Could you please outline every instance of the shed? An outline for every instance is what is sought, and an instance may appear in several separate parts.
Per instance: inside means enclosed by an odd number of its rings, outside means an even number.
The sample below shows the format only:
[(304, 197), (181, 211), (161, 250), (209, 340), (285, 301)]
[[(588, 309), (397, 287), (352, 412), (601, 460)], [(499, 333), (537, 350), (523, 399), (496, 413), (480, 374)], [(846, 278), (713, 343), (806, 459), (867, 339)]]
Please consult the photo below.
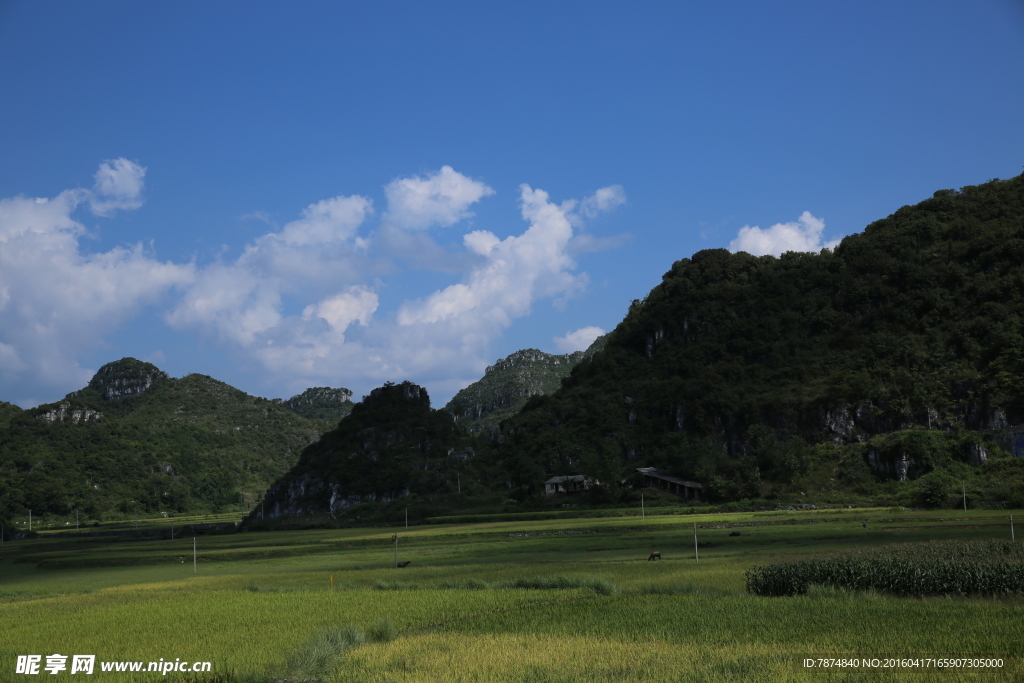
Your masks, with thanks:
[(551, 478), (544, 482), (545, 489), (544, 491), (545, 495), (554, 495), (560, 493), (570, 493), (589, 490), (589, 488), (601, 484), (598, 481), (586, 475), (568, 475), (566, 476), (556, 476)]
[(645, 486), (656, 486), (687, 499), (700, 499), (703, 487), (700, 483), (679, 478), (652, 467), (636, 468), (644, 477)]

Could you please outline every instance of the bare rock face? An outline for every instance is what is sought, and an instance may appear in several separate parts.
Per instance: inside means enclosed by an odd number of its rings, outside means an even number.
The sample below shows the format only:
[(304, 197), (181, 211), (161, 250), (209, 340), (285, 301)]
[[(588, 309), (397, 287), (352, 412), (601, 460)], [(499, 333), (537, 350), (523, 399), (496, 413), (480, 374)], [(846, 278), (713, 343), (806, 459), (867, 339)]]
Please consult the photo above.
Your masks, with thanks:
[(854, 420), (845, 404), (840, 403), (831, 410), (827, 412), (824, 419), (824, 423), (827, 429), (833, 433), (849, 439), (852, 434), (854, 426)]
[(154, 382), (169, 379), (169, 375), (153, 365), (133, 358), (125, 358), (108, 364), (100, 368), (89, 383), (89, 387), (102, 391), (103, 400), (112, 400), (140, 394), (149, 389)]
[(969, 458), (970, 463), (975, 466), (982, 466), (987, 460), (988, 454), (986, 449), (981, 443), (973, 443), (970, 445)]
[(72, 408), (71, 404), (65, 401), (37, 416), (39, 420), (47, 423), (64, 422), (69, 421), (75, 424), (99, 421), (103, 416), (102, 412), (87, 408)]

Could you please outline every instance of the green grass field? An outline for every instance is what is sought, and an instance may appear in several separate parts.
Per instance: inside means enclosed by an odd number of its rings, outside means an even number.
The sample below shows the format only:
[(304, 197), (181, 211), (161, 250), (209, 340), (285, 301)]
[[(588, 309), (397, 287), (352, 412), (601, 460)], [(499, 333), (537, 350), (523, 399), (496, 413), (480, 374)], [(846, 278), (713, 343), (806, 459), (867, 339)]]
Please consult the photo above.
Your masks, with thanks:
[[(14, 673), (18, 655), (95, 654), (98, 661), (211, 661), (223, 681), (315, 676), (325, 681), (695, 681), (1024, 680), (1024, 598), (908, 598), (820, 589), (800, 597), (766, 598), (745, 594), (744, 571), (755, 565), (868, 546), (940, 539), (1009, 539), (1008, 512), (857, 509), (723, 514), (608, 516), (387, 528), (245, 533), (198, 536), (195, 574), (191, 537), (46, 537), (5, 543), (0, 558), (0, 680), (40, 680)], [(945, 658), (966, 656), (1004, 659), (1002, 669), (892, 670), (802, 669), (803, 658)], [(186, 674), (100, 672), (91, 681), (193, 680)], [(412, 564), (395, 570), (394, 533), (399, 533), (399, 559)], [(698, 526), (699, 562), (694, 559), (693, 524)], [(165, 519), (140, 522), (140, 527), (161, 529)], [(42, 672), (46, 679), (76, 679), (66, 671), (55, 676)], [(653, 549), (662, 552), (662, 561), (646, 560)]]

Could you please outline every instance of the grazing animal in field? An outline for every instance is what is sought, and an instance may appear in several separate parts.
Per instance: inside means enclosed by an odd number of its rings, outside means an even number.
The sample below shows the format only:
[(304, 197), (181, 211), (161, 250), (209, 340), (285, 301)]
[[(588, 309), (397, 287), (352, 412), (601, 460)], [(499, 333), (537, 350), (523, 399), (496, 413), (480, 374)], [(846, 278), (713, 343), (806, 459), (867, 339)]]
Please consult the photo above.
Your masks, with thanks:
[(399, 568), (403, 568), (407, 567), (410, 563), (412, 561), (402, 561), (404, 562), (400, 562), (395, 565)]
[(731, 536), (740, 536), (741, 534), (742, 533), (738, 531), (734, 531), (729, 534)]
[(654, 560), (658, 559), (658, 560), (662, 559), (662, 556), (660, 551), (652, 551), (648, 559), (648, 561)]

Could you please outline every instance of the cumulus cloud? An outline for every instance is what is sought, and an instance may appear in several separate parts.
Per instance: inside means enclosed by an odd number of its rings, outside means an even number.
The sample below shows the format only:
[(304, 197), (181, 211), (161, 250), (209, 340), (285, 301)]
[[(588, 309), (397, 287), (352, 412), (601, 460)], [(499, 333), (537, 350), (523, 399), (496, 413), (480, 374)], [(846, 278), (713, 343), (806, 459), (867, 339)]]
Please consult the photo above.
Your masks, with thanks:
[(98, 216), (109, 216), (118, 210), (133, 210), (141, 207), (143, 201), (141, 197), (144, 186), (144, 177), (147, 169), (122, 157), (103, 162), (94, 176), (95, 183), (89, 198), (91, 211)]
[[(619, 206), (626, 196), (620, 187), (603, 188), (584, 200), (555, 203), (545, 191), (521, 185), (518, 204), (526, 227), (504, 239), (487, 229), (466, 229), (460, 246), (441, 248), (430, 235), (431, 229), (447, 228), (470, 216), (473, 204), (494, 193), (493, 189), (446, 166), (437, 172), (395, 180), (384, 187), (388, 207), (373, 226), (374, 204), (368, 197), (340, 195), (311, 203), (278, 229), (265, 214), (248, 214), (270, 226), (232, 257), (223, 254), (207, 265), (162, 263), (138, 244), (89, 255), (78, 244), (85, 229), (73, 216), (83, 206), (102, 216), (141, 205), (146, 169), (124, 159), (103, 162), (90, 189), (75, 188), (49, 199), (0, 199), (0, 381), (10, 388), (14, 378), (33, 378), (43, 396), (83, 386), (93, 372), (78, 366), (81, 349), (95, 348), (106, 336), (172, 289), (181, 291), (162, 315), (171, 328), (208, 337), (237, 357), (262, 365), (266, 385), (296, 391), (324, 383), (369, 388), (385, 380), (412, 379), (454, 392), (492, 362), (489, 345), (517, 319), (527, 316), (539, 301), (563, 302), (586, 287), (587, 277), (575, 263), (584, 219)], [(410, 295), (396, 294), (414, 282), (405, 276), (410, 266), (431, 269), (449, 281)], [(601, 330), (587, 327), (555, 340), (561, 349), (585, 348)]]
[(284, 322), (283, 297), (290, 294), (305, 295), (321, 293), (337, 293), (337, 288), (348, 286), (365, 276), (367, 271), (366, 240), (357, 234), (358, 229), (373, 211), (371, 199), (359, 196), (338, 196), (306, 206), (300, 218), (286, 224), (281, 230), (264, 234), (248, 245), (234, 262), (209, 264), (199, 272), (193, 284), (174, 308), (166, 316), (167, 322), (176, 329), (191, 329), (214, 335), (225, 341), (245, 346), (254, 344)]
[[(188, 284), (194, 275), (192, 266), (156, 261), (138, 244), (98, 253), (86, 253), (79, 242), (85, 228), (72, 214), (85, 201), (95, 213), (138, 207), (144, 169), (121, 159), (100, 165), (94, 190), (70, 189), (52, 198), (0, 198), (0, 381), (11, 391), (31, 391), (41, 394), (81, 387), (93, 372), (79, 366), (80, 353), (99, 347), (104, 338), (137, 314), (143, 305), (157, 301), (169, 288)], [(93, 203), (101, 197), (100, 211)], [(14, 400), (28, 401), (24, 395)]]
[(445, 166), (439, 171), (425, 177), (416, 176), (394, 180), (386, 186), (385, 192), (388, 202), (388, 209), (384, 216), (385, 221), (401, 228), (418, 230), (436, 226), (446, 227), (471, 216), (468, 207), (485, 197), (494, 194), (494, 190), (485, 184), (458, 173), (451, 166)]
[(569, 333), (563, 336), (554, 338), (555, 348), (561, 353), (570, 353), (585, 350), (599, 337), (606, 333), (602, 328), (594, 326), (588, 326)]
[(339, 341), (343, 341), (343, 333), (352, 323), (357, 321), (364, 326), (368, 324), (370, 318), (380, 304), (376, 293), (364, 286), (352, 286), (346, 291), (326, 298), (315, 304), (308, 306), (304, 309), (302, 317), (307, 320), (314, 318), (323, 319), (338, 336)]
[(736, 238), (729, 243), (729, 250), (734, 253), (742, 251), (758, 256), (769, 254), (777, 256), (789, 251), (802, 252), (817, 252), (824, 248), (833, 249), (841, 240), (834, 240), (822, 244), (822, 235), (825, 225), (824, 220), (813, 216), (809, 211), (804, 211), (796, 221), (775, 224), (765, 230), (755, 226), (745, 226), (740, 229)]
[(504, 329), (512, 320), (528, 313), (532, 302), (537, 298), (572, 292), (581, 282), (569, 272), (576, 266), (566, 250), (573, 233), (571, 224), (562, 208), (550, 202), (546, 192), (521, 185), (521, 200), (522, 217), (530, 223), (529, 228), (521, 235), (500, 240), (490, 231), (474, 231), (464, 236), (464, 245), (470, 250), (486, 258), (485, 262), (471, 270), (464, 282), (452, 285), (421, 300), (404, 304), (398, 311), (398, 324), (406, 326), (422, 323), (435, 323), (470, 314), (480, 327), (490, 325)]

